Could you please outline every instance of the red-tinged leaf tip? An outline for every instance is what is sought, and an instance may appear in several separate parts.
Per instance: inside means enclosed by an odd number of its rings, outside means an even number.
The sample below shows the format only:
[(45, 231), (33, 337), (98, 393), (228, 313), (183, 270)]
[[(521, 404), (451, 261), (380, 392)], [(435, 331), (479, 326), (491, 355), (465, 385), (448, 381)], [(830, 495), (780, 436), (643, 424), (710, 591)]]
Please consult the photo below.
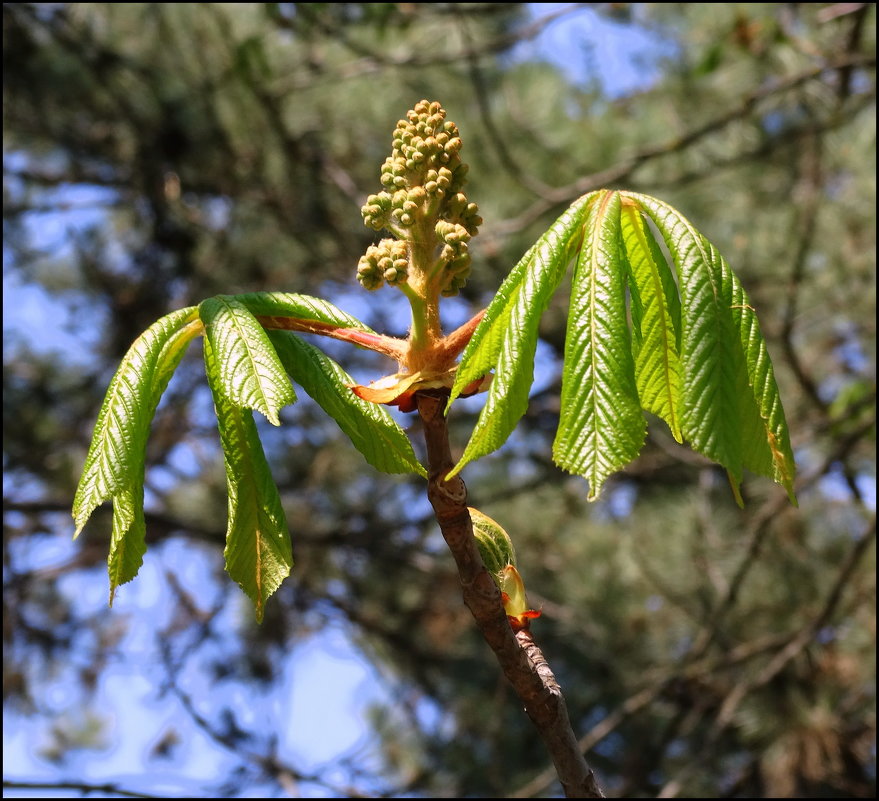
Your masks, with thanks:
[(529, 625), (529, 620), (540, 616), (542, 612), (527, 608), (527, 602), (525, 592), (524, 583), (517, 569), (513, 565), (509, 565), (501, 572), (501, 585), (502, 589), (501, 596), (505, 611), (511, 626), (515, 632), (526, 630)]
[(519, 616), (507, 616), (510, 625), (514, 632), (517, 632), (530, 629), (530, 619), (534, 619), (541, 616), (541, 612), (536, 610), (527, 610)]

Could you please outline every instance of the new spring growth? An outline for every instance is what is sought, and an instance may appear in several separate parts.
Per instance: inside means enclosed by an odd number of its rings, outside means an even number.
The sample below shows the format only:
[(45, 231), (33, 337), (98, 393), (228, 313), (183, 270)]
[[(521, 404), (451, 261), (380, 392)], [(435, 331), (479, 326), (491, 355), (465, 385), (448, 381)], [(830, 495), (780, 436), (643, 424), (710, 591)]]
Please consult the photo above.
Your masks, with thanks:
[(482, 223), (476, 204), (470, 202), (463, 191), (468, 168), (460, 156), (462, 142), (456, 124), (446, 120), (446, 112), (439, 103), (422, 100), (398, 122), (393, 137), (393, 151), (381, 167), (381, 180), (384, 190), (368, 198), (361, 211), (366, 225), (376, 230), (387, 230), (395, 236), (371, 246), (360, 260), (356, 276), (367, 290), (378, 289), (385, 282), (430, 303), (440, 295), (453, 296), (466, 284), (472, 262), (467, 245)]
[[(395, 127), (391, 154), (380, 169), (383, 191), (369, 196), (361, 211), (366, 225), (376, 230), (388, 230), (393, 236), (370, 246), (358, 262), (357, 278), (366, 290), (376, 290), (386, 283), (399, 289), (408, 298), (413, 318), (407, 339), (394, 342), (399, 371), (365, 386), (353, 385), (352, 390), (360, 397), (373, 402), (397, 405), (406, 412), (416, 409), (415, 395), (419, 390), (451, 388), (454, 383), (456, 361), (482, 317), (482, 312), (445, 337), (440, 322), (439, 304), (441, 297), (455, 295), (465, 285), (472, 264), (468, 246), (482, 221), (475, 203), (471, 203), (463, 191), (468, 167), (460, 158), (462, 143), (456, 124), (446, 120), (446, 112), (439, 103), (422, 100)], [(482, 377), (464, 388), (462, 396), (486, 389), (490, 377)]]
[(515, 565), (516, 559), (514, 547), (509, 535), (496, 521), (474, 508), (468, 507), (476, 544), (485, 565), (501, 592), (503, 605), (509, 622), (515, 632), (528, 629), (530, 620), (540, 616), (540, 612), (528, 608), (523, 581)]

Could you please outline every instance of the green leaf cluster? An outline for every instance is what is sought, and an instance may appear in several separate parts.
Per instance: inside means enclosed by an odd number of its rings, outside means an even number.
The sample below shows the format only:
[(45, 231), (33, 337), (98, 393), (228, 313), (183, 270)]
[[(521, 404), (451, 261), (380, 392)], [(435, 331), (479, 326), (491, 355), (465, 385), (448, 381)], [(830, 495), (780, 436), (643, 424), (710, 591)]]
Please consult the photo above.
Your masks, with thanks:
[(451, 473), (502, 446), (527, 408), (540, 318), (570, 265), (574, 262), (563, 366), (560, 418), (552, 454), (557, 465), (588, 480), (590, 500), (597, 497), (605, 480), (637, 457), (646, 438), (645, 410), (665, 421), (674, 437), (726, 468), (737, 500), (744, 469), (771, 478), (786, 489), (792, 501), (795, 470), (787, 425), (764, 339), (745, 291), (715, 247), (681, 214), (663, 202), (638, 193), (601, 190), (580, 197), (528, 251), (498, 291), (464, 353), (451, 397), (452, 402), (467, 384), (491, 370), (495, 373), (485, 404), (462, 457)]
[(103, 402), (73, 506), (77, 536), (95, 509), (104, 501), (113, 501), (112, 537), (108, 563), (112, 598), (117, 587), (135, 577), (142, 563), (146, 547), (143, 483), (146, 441), (157, 405), (190, 340), (203, 333), (205, 367), (217, 418), (226, 471), (229, 502), (225, 555), (227, 571), (255, 603), (257, 619), (262, 619), (266, 600), (287, 576), (293, 563), (290, 537), (282, 503), (264, 454), (252, 413), (256, 410), (277, 426), (281, 408), (296, 401), (291, 378), (334, 419), (372, 466), (387, 473), (424, 472), (405, 434), (385, 409), (364, 401), (350, 392), (351, 378), (328, 356), (287, 329), (267, 332), (256, 316), (290, 319), (369, 331), (362, 323), (321, 299), (285, 293), (257, 293), (237, 296), (218, 296), (161, 318), (134, 342), (117, 370)]
[[(680, 213), (661, 201), (636, 193), (601, 190), (578, 199), (524, 256), (500, 288), (464, 352), (451, 395), (452, 402), (467, 385), (494, 369), (494, 380), (465, 452), (452, 472), (502, 446), (528, 407), (540, 318), (570, 265), (574, 263), (563, 367), (560, 418), (552, 454), (557, 465), (588, 480), (590, 500), (597, 497), (605, 480), (637, 457), (646, 438), (645, 410), (666, 421), (674, 438), (726, 467), (737, 501), (744, 469), (773, 478), (793, 496), (794, 465), (787, 427), (767, 350), (749, 299), (719, 252)], [(146, 550), (143, 490), (146, 439), (156, 407), (190, 340), (203, 332), (206, 373), (214, 401), (226, 469), (229, 504), (225, 554), (228, 573), (254, 601), (257, 617), (292, 567), (292, 551), (282, 503), (266, 460), (252, 413), (256, 411), (278, 426), (280, 409), (297, 401), (291, 378), (334, 419), (370, 464), (383, 472), (423, 472), (407, 437), (383, 407), (360, 399), (350, 391), (351, 379), (331, 358), (287, 328), (310, 325), (370, 331), (361, 322), (318, 298), (282, 293), (259, 293), (235, 296), (219, 295), (160, 319), (133, 344), (112, 381), (102, 408), (73, 507), (78, 534), (97, 505), (111, 499), (114, 508), (109, 564), (111, 591), (136, 575)]]

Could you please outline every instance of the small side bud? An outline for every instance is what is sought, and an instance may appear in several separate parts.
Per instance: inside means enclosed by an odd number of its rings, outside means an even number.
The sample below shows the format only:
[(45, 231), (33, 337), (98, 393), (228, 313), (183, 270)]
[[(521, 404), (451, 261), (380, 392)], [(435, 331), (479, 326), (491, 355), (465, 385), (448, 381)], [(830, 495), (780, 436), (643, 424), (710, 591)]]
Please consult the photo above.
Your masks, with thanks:
[(499, 587), (503, 570), (509, 565), (515, 565), (515, 551), (512, 541), (506, 531), (493, 519), (474, 508), (468, 506), (476, 544), (485, 565)]
[(540, 617), (541, 613), (528, 607), (524, 583), (515, 565), (508, 565), (501, 573), (500, 586), (503, 604), (509, 622), (513, 631), (527, 630), (531, 619)]
[(500, 591), (504, 609), (510, 624), (514, 631), (520, 631), (528, 628), (530, 620), (540, 616), (540, 612), (528, 608), (524, 584), (515, 564), (516, 560), (513, 544), (508, 534), (496, 521), (473, 508), (468, 507), (473, 528), (475, 541), (486, 568), (491, 574)]

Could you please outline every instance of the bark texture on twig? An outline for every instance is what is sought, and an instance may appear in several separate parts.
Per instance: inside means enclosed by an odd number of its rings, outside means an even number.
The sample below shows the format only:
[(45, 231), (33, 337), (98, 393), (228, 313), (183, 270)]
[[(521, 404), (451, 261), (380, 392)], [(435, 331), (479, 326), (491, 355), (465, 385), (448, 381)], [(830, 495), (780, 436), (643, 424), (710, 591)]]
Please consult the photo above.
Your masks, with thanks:
[(458, 475), (447, 482), (443, 479), (453, 466), (444, 411), (449, 392), (422, 391), (417, 394), (418, 410), (422, 420), (427, 448), (429, 481), (428, 496), (444, 537), (456, 562), (463, 590), (463, 597), (486, 641), (494, 652), (503, 671), (547, 746), (564, 790), (566, 797), (600, 798), (604, 796), (578, 745), (570, 723), (564, 698), (547, 661), (527, 630), (514, 634), (503, 608), (499, 589), (484, 565), (474, 539), (467, 503), (466, 487)]

